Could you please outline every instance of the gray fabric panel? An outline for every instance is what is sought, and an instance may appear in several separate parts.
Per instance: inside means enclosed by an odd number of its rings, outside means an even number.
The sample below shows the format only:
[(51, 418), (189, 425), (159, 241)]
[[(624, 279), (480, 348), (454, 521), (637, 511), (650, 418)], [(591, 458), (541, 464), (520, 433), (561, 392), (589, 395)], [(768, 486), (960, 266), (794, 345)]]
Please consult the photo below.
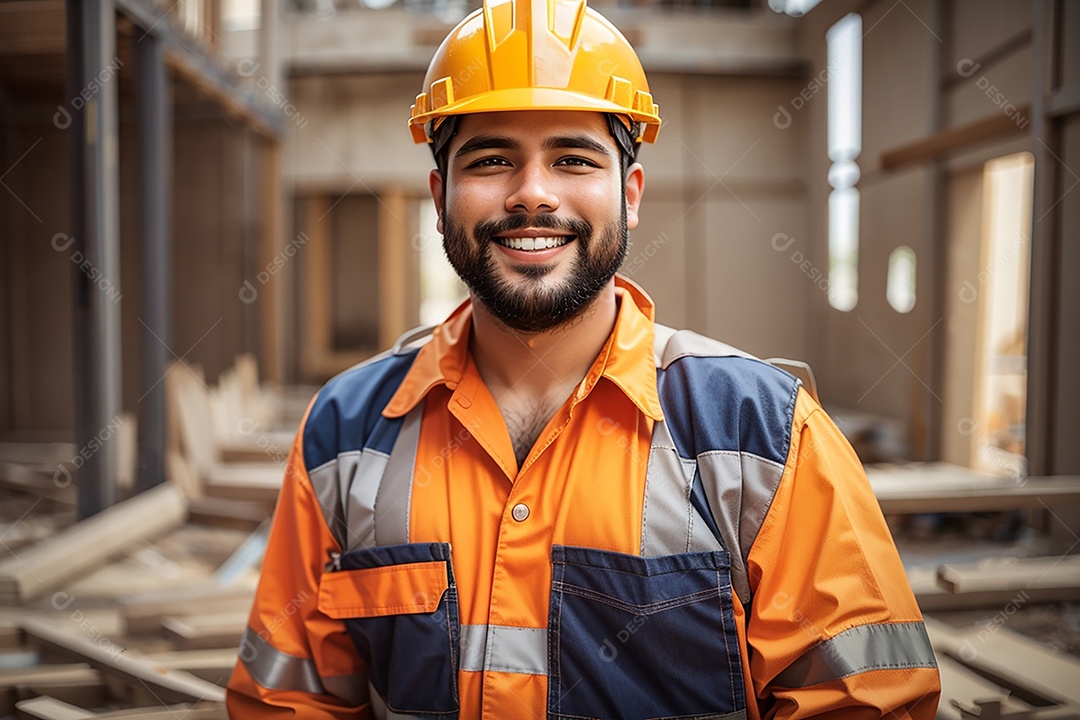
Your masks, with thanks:
[(490, 671), (540, 675), (546, 675), (548, 655), (547, 629), (491, 625), (462, 625), (460, 653), (462, 670), (471, 672)]
[(753, 355), (721, 342), (687, 330), (674, 331), (666, 326), (656, 325), (656, 332), (655, 343), (659, 361), (658, 366), (665, 369), (674, 361), (685, 356), (724, 357), (733, 356), (756, 359)]
[(775, 678), (773, 685), (788, 688), (803, 688), (865, 672), (886, 669), (937, 668), (933, 650), (923, 622), (905, 623), (863, 625), (849, 629), (809, 649)]
[(406, 415), (384, 470), (375, 500), (374, 511), (375, 534), (374, 543), (381, 546), (409, 543), (409, 516), (415, 463), (424, 403), (420, 402)]
[(484, 625), (460, 625), (460, 669), (464, 671), (479, 672), (483, 670), (487, 644), (488, 626)]
[(485, 670), (536, 675), (547, 675), (548, 646), (546, 628), (528, 628), (491, 625), (488, 631), (487, 651), (484, 664)]
[(290, 655), (275, 649), (248, 625), (241, 641), (238, 654), (240, 659), (255, 682), (266, 689), (298, 691), (314, 694), (323, 694), (324, 690), (314, 662), (309, 659)]
[(338, 472), (342, 482), (347, 489), (345, 519), (347, 526), (348, 541), (342, 545), (343, 550), (373, 547), (375, 522), (374, 508), (377, 494), (388, 459), (387, 455), (369, 448), (359, 453), (352, 452), (339, 455), (338, 462)]
[(767, 459), (744, 452), (740, 459), (741, 463), (743, 492), (739, 541), (742, 550), (741, 559), (745, 574), (745, 563), (768, 513), (782, 478), (785, 466)]
[(325, 463), (309, 473), (310, 480), (324, 519), (332, 534), (342, 548), (346, 546), (346, 528), (341, 500), (342, 496), (339, 471), (340, 455), (339, 458)]
[(731, 571), (733, 588), (743, 604), (749, 603), (751, 597), (746, 561), (782, 476), (783, 466), (747, 453), (732, 451), (712, 451), (698, 456), (698, 466), (706, 496), (725, 547), (731, 552)]
[(666, 423), (658, 420), (654, 425), (646, 476), (642, 518), (641, 555), (648, 557), (688, 552), (691, 523), (690, 485), (686, 479), (683, 464), (676, 450)]

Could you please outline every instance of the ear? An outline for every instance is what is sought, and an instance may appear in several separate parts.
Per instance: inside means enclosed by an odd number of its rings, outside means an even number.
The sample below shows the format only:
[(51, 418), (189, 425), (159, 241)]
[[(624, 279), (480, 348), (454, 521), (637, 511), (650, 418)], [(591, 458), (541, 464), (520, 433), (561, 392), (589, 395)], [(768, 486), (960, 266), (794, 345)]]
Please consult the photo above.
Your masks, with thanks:
[(445, 195), (445, 188), (442, 176), (438, 169), (431, 169), (429, 176), (429, 188), (434, 202), (438, 217), (437, 224), (437, 232), (443, 235), (443, 218)]
[(644, 172), (641, 164), (635, 162), (628, 168), (626, 178), (626, 217), (628, 230), (633, 230), (638, 226), (639, 220), (638, 211), (644, 189)]

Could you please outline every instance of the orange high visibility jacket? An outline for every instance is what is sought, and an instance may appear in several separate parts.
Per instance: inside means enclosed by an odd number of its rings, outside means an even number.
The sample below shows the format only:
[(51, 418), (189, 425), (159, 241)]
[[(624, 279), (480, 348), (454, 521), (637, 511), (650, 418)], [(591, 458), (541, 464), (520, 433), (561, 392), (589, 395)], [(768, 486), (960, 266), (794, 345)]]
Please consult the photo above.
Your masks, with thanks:
[(292, 448), (255, 601), (227, 697), (234, 718), (791, 718), (934, 718), (940, 688), (935, 659), (900, 560), (857, 456), (824, 412), (792, 376), (721, 343), (654, 324), (652, 303), (638, 287), (617, 277), (619, 307), (615, 328), (589, 372), (548, 424), (519, 469), (504, 421), (467, 351), (472, 312), (466, 302), (422, 344), (406, 338), (391, 351), (332, 379), (313, 400)]

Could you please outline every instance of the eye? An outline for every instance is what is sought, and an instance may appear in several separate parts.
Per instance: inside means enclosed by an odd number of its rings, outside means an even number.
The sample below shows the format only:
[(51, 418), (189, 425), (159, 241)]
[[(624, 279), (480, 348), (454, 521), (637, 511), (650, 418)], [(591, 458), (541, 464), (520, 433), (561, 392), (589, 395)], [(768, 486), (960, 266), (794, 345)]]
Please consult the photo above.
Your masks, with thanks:
[(587, 158), (579, 156), (568, 156), (559, 159), (555, 164), (564, 166), (590, 168), (597, 168), (600, 166), (593, 161)]
[(467, 169), (496, 167), (501, 166), (508, 166), (511, 164), (504, 157), (498, 156), (485, 156), (467, 165)]

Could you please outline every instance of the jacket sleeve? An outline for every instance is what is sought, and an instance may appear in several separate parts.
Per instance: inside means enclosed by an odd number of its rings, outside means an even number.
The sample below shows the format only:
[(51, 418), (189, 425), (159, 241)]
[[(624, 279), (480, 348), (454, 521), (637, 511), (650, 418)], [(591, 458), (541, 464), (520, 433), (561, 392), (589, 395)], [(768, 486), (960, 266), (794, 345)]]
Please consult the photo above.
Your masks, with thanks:
[(303, 444), (306, 416), (289, 454), (282, 489), (278, 499), (260, 579), (249, 621), (227, 691), (228, 716), (242, 720), (285, 717), (311, 719), (370, 718), (366, 669), (341, 620), (331, 619), (318, 610), (319, 581), (332, 553), (341, 550), (329, 529), (304, 463)]
[(937, 709), (940, 685), (935, 657), (897, 551), (859, 459), (838, 429), (810, 396), (801, 388), (796, 401), (790, 450), (780, 483), (748, 557), (747, 568), (753, 595), (747, 623), (747, 640), (754, 689), (763, 718), (933, 719)]

